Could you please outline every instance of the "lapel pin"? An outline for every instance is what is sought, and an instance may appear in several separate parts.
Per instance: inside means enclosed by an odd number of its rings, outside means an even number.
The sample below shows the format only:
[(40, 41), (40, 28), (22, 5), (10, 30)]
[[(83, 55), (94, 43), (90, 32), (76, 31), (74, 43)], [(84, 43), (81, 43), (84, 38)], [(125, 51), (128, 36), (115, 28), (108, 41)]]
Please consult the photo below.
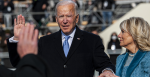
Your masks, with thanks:
[(76, 38), (79, 40), (80, 40), (80, 38)]

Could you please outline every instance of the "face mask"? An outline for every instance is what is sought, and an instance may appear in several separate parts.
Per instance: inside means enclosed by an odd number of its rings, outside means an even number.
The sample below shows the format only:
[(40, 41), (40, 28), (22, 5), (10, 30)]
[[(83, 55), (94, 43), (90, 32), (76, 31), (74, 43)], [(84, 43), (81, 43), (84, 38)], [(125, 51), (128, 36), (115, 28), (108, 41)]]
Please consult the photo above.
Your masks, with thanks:
[(117, 38), (117, 36), (113, 35), (112, 38), (112, 40), (116, 40)]

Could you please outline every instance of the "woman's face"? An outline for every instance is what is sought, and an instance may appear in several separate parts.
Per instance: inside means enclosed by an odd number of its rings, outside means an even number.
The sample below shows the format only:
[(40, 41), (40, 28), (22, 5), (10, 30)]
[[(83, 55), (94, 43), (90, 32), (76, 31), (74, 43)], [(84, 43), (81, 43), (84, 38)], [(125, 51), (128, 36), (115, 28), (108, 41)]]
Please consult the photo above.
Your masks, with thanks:
[(134, 45), (134, 41), (132, 37), (129, 33), (122, 29), (119, 35), (118, 34), (118, 38), (120, 38), (120, 46), (125, 47), (125, 48), (129, 46)]

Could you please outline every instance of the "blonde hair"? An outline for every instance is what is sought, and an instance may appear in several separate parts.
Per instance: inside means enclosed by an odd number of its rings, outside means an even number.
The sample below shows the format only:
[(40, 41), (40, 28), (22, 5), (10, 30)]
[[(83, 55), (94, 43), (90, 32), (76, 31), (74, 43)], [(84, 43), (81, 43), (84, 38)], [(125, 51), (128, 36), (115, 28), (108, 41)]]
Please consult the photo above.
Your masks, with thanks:
[(144, 51), (150, 51), (150, 26), (147, 22), (147, 20), (146, 22), (143, 18), (137, 17), (132, 17), (128, 19), (123, 21), (122, 23), (121, 21), (120, 28), (121, 29), (122, 29), (126, 31), (130, 34), (131, 34), (132, 37), (135, 43), (138, 48)]

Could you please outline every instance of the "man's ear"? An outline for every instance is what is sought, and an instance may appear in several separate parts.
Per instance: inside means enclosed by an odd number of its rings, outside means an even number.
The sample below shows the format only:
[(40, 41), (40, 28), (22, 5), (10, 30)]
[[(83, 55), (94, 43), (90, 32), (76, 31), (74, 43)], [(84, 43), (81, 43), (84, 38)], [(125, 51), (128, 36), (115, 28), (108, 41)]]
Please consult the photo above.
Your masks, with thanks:
[(79, 13), (76, 17), (76, 23), (78, 23), (79, 19)]

